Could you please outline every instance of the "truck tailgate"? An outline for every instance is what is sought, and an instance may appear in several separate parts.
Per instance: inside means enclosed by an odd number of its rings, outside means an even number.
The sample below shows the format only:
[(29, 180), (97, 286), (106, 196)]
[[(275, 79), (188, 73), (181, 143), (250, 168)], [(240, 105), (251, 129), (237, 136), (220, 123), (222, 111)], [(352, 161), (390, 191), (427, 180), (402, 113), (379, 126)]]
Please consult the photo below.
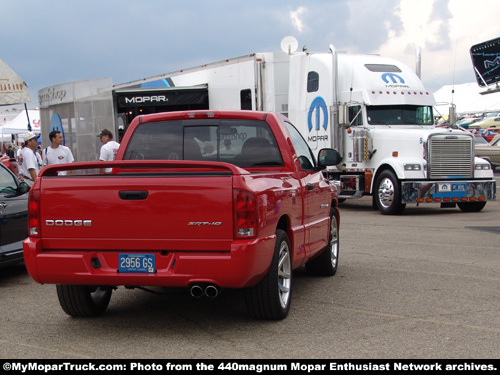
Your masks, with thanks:
[(41, 187), (43, 199), (40, 203), (40, 216), (42, 221), (43, 249), (160, 250), (229, 250), (233, 238), (232, 173), (199, 173), (191, 172), (182, 176), (166, 173), (153, 176), (109, 175), (58, 177), (47, 176), (42, 179)]

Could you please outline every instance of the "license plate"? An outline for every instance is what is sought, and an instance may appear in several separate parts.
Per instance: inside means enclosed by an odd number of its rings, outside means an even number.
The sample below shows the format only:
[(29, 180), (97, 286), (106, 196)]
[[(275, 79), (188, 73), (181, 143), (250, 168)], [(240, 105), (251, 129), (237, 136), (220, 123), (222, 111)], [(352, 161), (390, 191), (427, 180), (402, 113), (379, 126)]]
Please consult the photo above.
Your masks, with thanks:
[(452, 184), (452, 191), (455, 192), (467, 192), (468, 186), (468, 184), (466, 183), (456, 183)]
[(119, 272), (128, 273), (155, 273), (155, 258), (154, 254), (119, 254)]
[(451, 192), (455, 193), (460, 192), (462, 193), (467, 192), (468, 184), (466, 183), (439, 183), (438, 186), (438, 192), (444, 193), (445, 192)]

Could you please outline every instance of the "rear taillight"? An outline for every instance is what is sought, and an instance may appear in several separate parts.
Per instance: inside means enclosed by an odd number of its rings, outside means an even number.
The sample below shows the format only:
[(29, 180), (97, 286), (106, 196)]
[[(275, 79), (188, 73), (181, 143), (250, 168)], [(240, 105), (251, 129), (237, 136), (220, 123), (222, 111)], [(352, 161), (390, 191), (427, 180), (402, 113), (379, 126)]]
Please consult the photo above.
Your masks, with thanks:
[(255, 195), (245, 191), (235, 190), (234, 193), (234, 200), (235, 204), (234, 208), (235, 228), (235, 238), (251, 238), (257, 236), (257, 207)]
[(31, 189), (29, 193), (28, 206), (28, 232), (30, 237), (40, 237), (41, 232), (40, 231), (40, 217), (39, 210), (40, 200), (39, 202), (40, 196), (40, 190)]
[(206, 112), (202, 111), (204, 112), (190, 112), (185, 114), (184, 117), (189, 119), (210, 118), (219, 118), (220, 116), (221, 115), (217, 112)]

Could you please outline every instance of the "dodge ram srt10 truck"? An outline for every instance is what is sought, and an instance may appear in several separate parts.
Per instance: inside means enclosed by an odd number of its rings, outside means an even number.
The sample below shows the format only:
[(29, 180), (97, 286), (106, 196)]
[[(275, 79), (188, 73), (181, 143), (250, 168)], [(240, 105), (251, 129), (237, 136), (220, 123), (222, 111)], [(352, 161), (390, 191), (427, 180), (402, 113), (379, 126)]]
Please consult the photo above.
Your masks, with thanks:
[[(25, 262), (30, 276), (38, 283), (57, 284), (57, 294), (62, 308), (68, 315), (87, 317), (102, 314), (108, 306), (112, 291), (118, 287), (186, 287), (195, 298), (203, 295), (214, 297), (224, 288), (244, 288), (248, 313), (254, 318), (275, 320), (285, 318), (289, 312), (292, 294), (293, 270), (303, 265), (312, 274), (331, 276), (337, 272), (339, 248), (339, 218), (337, 190), (321, 173), (326, 167), (340, 163), (340, 155), (334, 149), (321, 149), (316, 158), (296, 128), (281, 114), (247, 111), (194, 111), (150, 114), (136, 117), (128, 127), (114, 162), (82, 162), (49, 166), (42, 170), (29, 194), (28, 237), (24, 243)], [(57, 175), (60, 170), (74, 170), (71, 175)], [(99, 173), (105, 167), (109, 173)]]

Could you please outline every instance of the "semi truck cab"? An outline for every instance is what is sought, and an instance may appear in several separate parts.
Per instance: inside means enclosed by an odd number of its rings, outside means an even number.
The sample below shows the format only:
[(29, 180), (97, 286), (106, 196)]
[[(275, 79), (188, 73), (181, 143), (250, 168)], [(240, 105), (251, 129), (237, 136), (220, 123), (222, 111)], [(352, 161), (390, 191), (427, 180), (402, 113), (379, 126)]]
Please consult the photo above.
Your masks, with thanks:
[(313, 150), (325, 147), (335, 147), (343, 157), (341, 164), (328, 170), (328, 176), (340, 187), (339, 199), (351, 199), (372, 194), (374, 206), (384, 214), (397, 214), (403, 211), (407, 203), (440, 203), (442, 207), (458, 206), (463, 211), (480, 211), (488, 200), (495, 199), (496, 186), (492, 171), (487, 161), (474, 157), (474, 140), (472, 134), (458, 130), (434, 127), (433, 107), (436, 103), (432, 94), (426, 91), (421, 81), (413, 71), (399, 61), (375, 55), (350, 55), (338, 53), (331, 45), (331, 53), (297, 53), (290, 56), (289, 116), (298, 126)]

